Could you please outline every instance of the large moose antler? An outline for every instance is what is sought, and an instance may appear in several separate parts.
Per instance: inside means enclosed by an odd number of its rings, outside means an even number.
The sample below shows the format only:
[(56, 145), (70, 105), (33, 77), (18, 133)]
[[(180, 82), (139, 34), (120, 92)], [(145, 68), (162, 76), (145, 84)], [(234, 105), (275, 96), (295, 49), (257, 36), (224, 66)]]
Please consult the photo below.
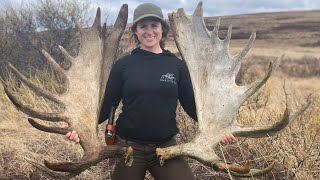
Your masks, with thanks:
[(195, 96), (199, 128), (195, 139), (191, 142), (166, 148), (158, 148), (157, 153), (162, 163), (166, 160), (170, 158), (183, 155), (193, 158), (206, 165), (212, 167), (218, 171), (230, 172), (232, 175), (244, 177), (258, 176), (266, 173), (272, 169), (274, 163), (264, 169), (251, 169), (247, 162), (243, 167), (234, 163), (226, 163), (218, 157), (214, 151), (214, 147), (218, 144), (225, 133), (231, 133), (238, 137), (245, 137), (258, 138), (272, 136), (280, 132), (298, 116), (303, 113), (310, 104), (309, 100), (294, 114), (290, 116), (287, 108), (280, 122), (270, 126), (244, 126), (237, 123), (235, 118), (237, 111), (243, 102), (260, 88), (269, 78), (277, 67), (278, 67), (282, 57), (270, 64), (268, 71), (265, 76), (249, 85), (245, 86), (236, 86), (235, 79), (240, 67), (241, 61), (249, 50), (255, 38), (255, 33), (252, 33), (248, 43), (244, 49), (239, 54), (234, 57), (229, 54), (229, 44), (231, 36), (231, 26), (229, 27), (227, 35), (224, 40), (220, 40), (218, 36), (219, 26), (219, 19), (213, 31), (208, 31), (203, 20), (203, 12), (201, 1), (192, 16), (186, 15), (183, 9), (179, 9), (176, 13), (170, 13), (169, 18), (170, 24), (173, 31), (174, 37), (179, 50), (189, 69), (193, 85)]
[[(5, 92), (14, 105), (23, 112), (35, 118), (53, 122), (63, 121), (69, 123), (69, 128), (53, 127), (42, 125), (30, 118), (28, 119), (31, 125), (40, 130), (52, 133), (64, 134), (75, 129), (81, 139), (80, 144), (84, 151), (83, 157), (76, 162), (57, 162), (55, 163), (44, 161), (46, 168), (42, 166), (42, 170), (47, 171), (50, 175), (55, 176), (55, 171), (70, 172), (64, 177), (71, 177), (79, 174), (91, 166), (107, 158), (123, 156), (127, 157), (128, 163), (132, 162), (132, 148), (125, 148), (117, 146), (107, 146), (98, 141), (97, 130), (97, 125), (104, 95), (105, 88), (109, 73), (114, 62), (120, 39), (126, 26), (128, 14), (128, 7), (125, 3), (121, 8), (113, 29), (110, 34), (106, 34), (107, 29), (105, 23), (101, 30), (101, 12), (99, 7), (98, 9), (94, 23), (89, 30), (85, 30), (80, 27), (79, 22), (77, 25), (80, 30), (80, 49), (77, 57), (72, 57), (63, 47), (58, 46), (64, 55), (66, 60), (70, 62), (71, 66), (65, 69), (60, 66), (45, 50), (42, 51), (44, 55), (57, 71), (61, 72), (65, 77), (67, 81), (67, 90), (64, 94), (54, 95), (42, 89), (35, 85), (10, 64), (9, 65), (15, 75), (19, 77), (24, 83), (38, 95), (46, 98), (58, 104), (63, 108), (63, 112), (55, 113), (45, 113), (34, 110), (24, 104), (10, 92), (9, 88), (4, 85)], [(41, 169), (41, 164), (30, 162), (37, 167)], [(57, 175), (60, 179), (61, 172)]]

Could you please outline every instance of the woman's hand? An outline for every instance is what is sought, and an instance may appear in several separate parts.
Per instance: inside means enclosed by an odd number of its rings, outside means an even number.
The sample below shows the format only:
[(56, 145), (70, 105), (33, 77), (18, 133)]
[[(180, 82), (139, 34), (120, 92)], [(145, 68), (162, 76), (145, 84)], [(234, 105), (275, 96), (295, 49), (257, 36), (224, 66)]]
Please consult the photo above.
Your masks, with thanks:
[[(79, 143), (80, 141), (80, 139), (76, 131), (74, 129), (72, 132), (68, 132), (68, 133), (64, 135), (65, 138), (70, 140), (76, 143)], [(64, 128), (68, 128), (70, 126), (66, 123), (65, 123), (61, 126)]]
[(224, 144), (232, 143), (237, 141), (237, 138), (235, 137), (230, 133), (227, 133), (223, 135), (221, 142)]

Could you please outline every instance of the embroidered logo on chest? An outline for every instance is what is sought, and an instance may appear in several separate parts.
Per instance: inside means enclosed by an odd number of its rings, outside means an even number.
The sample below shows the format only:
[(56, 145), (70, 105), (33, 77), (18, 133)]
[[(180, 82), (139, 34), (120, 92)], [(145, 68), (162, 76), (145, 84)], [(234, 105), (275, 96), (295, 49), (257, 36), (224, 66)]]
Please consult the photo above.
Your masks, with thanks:
[(176, 84), (177, 84), (176, 79), (174, 76), (174, 74), (169, 73), (165, 73), (167, 74), (162, 75), (160, 79), (160, 81), (165, 82)]

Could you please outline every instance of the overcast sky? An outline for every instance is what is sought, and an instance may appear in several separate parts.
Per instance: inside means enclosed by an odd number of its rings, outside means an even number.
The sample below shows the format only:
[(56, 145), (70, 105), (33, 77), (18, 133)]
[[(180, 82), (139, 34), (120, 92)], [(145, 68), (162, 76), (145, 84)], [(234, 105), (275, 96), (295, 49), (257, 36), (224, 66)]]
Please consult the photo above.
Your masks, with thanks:
[[(203, 4), (204, 12), (204, 16), (219, 16), (226, 15), (241, 14), (263, 12), (288, 11), (297, 10), (313, 10), (317, 9), (320, 10), (320, 0), (202, 0)], [(101, 7), (102, 12), (109, 12), (110, 20), (112, 20), (116, 17), (120, 7), (124, 3), (128, 4), (129, 8), (129, 22), (132, 22), (133, 11), (135, 7), (142, 3), (146, 2), (150, 2), (156, 4), (161, 7), (165, 16), (169, 12), (175, 11), (179, 8), (184, 8), (188, 14), (192, 13), (200, 0), (91, 0), (90, 8), (92, 9), (93, 15), (97, 7)], [(25, 2), (28, 0), (0, 0), (0, 7), (8, 3), (16, 3), (21, 5), (21, 2)]]

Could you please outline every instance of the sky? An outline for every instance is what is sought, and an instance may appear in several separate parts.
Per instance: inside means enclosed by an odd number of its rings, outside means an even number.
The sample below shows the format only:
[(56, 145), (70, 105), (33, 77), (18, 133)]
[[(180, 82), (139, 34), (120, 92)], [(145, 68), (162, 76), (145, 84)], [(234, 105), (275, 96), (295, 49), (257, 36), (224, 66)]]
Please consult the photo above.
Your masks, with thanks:
[[(320, 10), (320, 0), (202, 0), (204, 12), (204, 16), (221, 16), (228, 15), (243, 14), (265, 12), (290, 11), (297, 10)], [(132, 22), (132, 19), (134, 8), (138, 6), (139, 4), (147, 2), (153, 3), (161, 7), (166, 18), (168, 13), (173, 11), (177, 11), (178, 8), (184, 8), (187, 14), (191, 14), (199, 2), (199, 0), (91, 0), (90, 7), (93, 17), (98, 6), (102, 9), (102, 16), (104, 12), (108, 12), (108, 15), (111, 21), (114, 21), (122, 4), (128, 4), (129, 10), (129, 21), (127, 22)], [(28, 1), (26, 0), (1, 0), (0, 4), (0, 8), (6, 4), (9, 3), (20, 5), (22, 1)], [(34, 1), (32, 0), (27, 0), (30, 1)]]

